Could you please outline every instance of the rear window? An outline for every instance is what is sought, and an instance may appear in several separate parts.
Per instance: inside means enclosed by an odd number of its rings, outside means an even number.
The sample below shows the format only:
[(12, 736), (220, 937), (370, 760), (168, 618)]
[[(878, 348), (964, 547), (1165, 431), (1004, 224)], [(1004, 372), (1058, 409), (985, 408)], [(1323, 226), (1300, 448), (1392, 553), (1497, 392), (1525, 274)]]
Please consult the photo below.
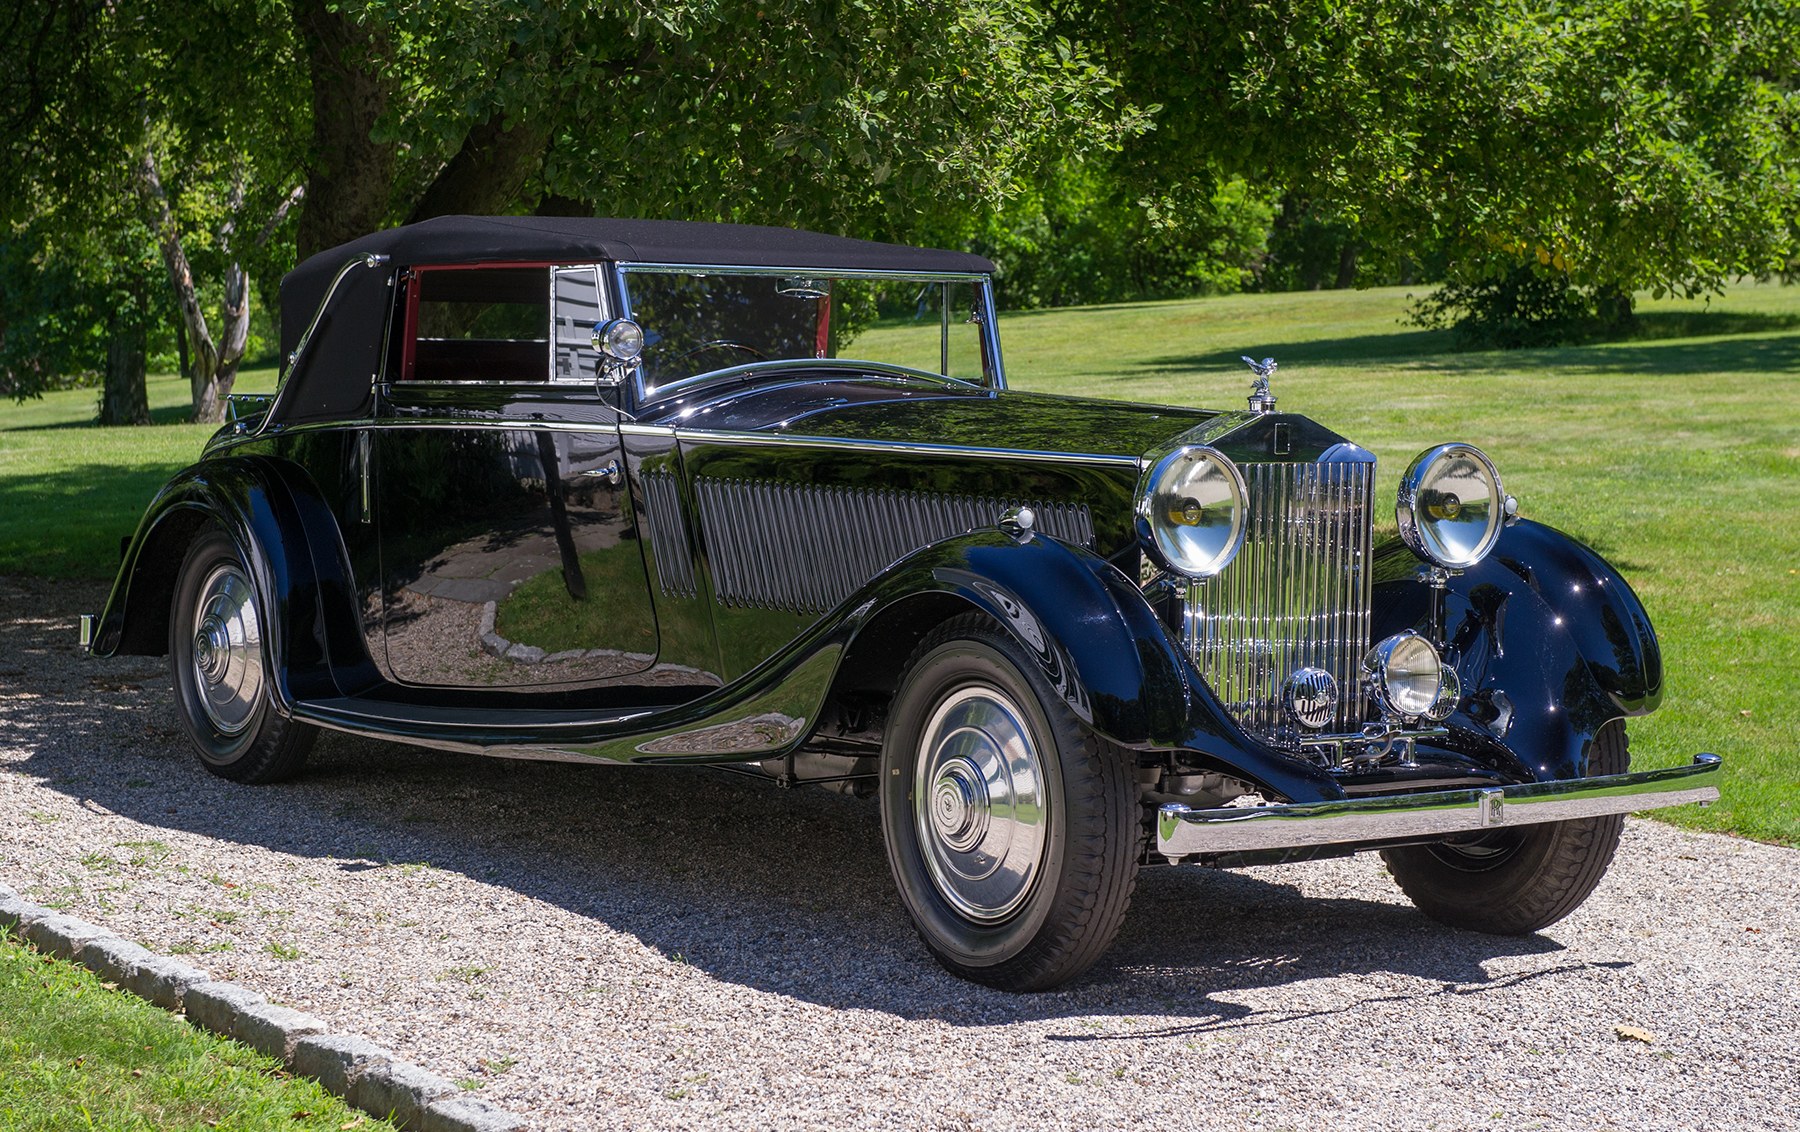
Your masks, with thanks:
[(408, 293), (407, 346), (404, 379), (419, 381), (543, 382), (549, 380), (550, 274), (544, 267), (417, 269)]

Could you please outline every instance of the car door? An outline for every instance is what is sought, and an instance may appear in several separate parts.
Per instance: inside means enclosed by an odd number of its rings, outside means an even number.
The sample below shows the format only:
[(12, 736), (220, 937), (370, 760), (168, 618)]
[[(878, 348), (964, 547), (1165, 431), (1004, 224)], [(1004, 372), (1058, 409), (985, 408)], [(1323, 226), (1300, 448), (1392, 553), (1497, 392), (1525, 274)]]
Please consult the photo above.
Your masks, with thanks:
[(385, 663), (390, 678), (404, 684), (469, 689), (560, 691), (627, 681), (655, 665), (659, 639), (622, 452), (616, 392), (596, 384), (592, 332), (606, 305), (594, 267), (416, 268), (403, 277), (396, 370), (380, 388), (374, 453)]

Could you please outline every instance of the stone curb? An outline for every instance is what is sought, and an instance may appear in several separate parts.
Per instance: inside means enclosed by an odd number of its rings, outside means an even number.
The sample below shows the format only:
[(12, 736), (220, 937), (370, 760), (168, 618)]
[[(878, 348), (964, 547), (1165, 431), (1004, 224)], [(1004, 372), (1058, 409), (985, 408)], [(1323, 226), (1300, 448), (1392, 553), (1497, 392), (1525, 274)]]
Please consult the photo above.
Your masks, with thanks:
[(90, 923), (26, 902), (13, 889), (0, 884), (0, 928), (12, 928), (41, 952), (80, 964), (110, 982), (165, 1009), (183, 1011), (191, 1023), (279, 1059), (296, 1075), (311, 1077), (352, 1106), (418, 1132), (517, 1132), (527, 1127), (525, 1119), (464, 1094), (453, 1082), (398, 1059), (394, 1054), (359, 1037), (329, 1033), (323, 1020), (267, 1001), (265, 997), (236, 984), (212, 979), (205, 971), (156, 954)]

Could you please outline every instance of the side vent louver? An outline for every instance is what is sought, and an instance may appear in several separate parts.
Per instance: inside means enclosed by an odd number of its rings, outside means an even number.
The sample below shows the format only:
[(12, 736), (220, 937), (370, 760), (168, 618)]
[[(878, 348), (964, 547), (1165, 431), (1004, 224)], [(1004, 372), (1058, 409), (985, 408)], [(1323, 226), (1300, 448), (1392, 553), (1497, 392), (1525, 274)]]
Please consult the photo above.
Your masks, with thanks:
[(666, 471), (645, 472), (642, 478), (652, 551), (662, 593), (670, 596), (693, 597), (697, 592), (691, 551), (685, 537), (678, 482), (674, 475)]
[[(817, 614), (829, 610), (898, 559), (923, 546), (960, 533), (993, 526), (1004, 509), (1020, 500), (700, 477), (695, 482), (701, 533), (710, 562), (717, 600), (724, 605)], [(1093, 543), (1091, 515), (1085, 505), (1029, 503), (1038, 515), (1037, 530), (1058, 539), (1085, 546)], [(646, 490), (664, 592), (675, 592), (663, 567), (663, 528), (656, 516), (659, 504), (646, 476)], [(674, 484), (670, 479), (668, 509), (674, 506)]]

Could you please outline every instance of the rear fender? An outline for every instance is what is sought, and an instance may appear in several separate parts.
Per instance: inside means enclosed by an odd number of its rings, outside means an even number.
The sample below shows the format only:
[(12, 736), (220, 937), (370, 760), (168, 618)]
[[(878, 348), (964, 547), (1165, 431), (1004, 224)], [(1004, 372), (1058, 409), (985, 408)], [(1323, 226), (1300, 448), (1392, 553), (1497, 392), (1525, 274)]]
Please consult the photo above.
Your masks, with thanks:
[[(278, 707), (286, 713), (295, 699), (338, 694), (328, 661), (324, 595), (329, 591), (340, 606), (347, 592), (347, 562), (330, 513), (304, 490), (296, 491), (275, 462), (253, 456), (206, 461), (176, 474), (154, 498), (125, 549), (117, 579), (99, 619), (92, 650), (97, 656), (166, 654), (171, 601), (180, 564), (196, 534), (210, 523), (224, 530), (237, 546), (255, 583), (259, 615)], [(314, 556), (321, 541), (328, 553)]]

